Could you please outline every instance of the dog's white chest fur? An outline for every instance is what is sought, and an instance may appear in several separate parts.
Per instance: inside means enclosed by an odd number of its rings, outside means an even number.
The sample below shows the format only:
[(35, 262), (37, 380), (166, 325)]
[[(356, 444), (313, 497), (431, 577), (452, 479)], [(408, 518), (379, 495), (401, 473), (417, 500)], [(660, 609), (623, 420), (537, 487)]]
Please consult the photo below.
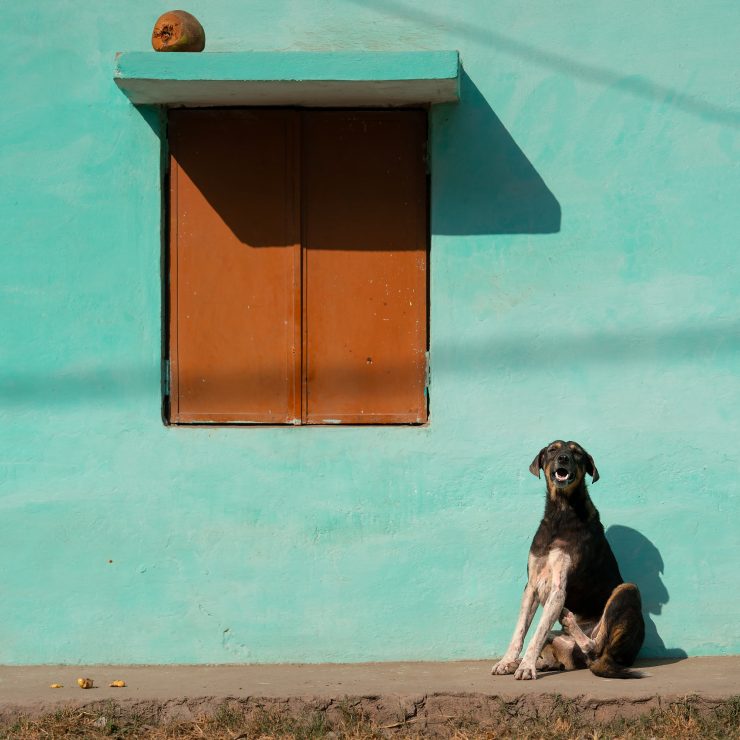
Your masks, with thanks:
[(530, 554), (528, 564), (528, 580), (535, 592), (537, 600), (543, 606), (553, 589), (564, 590), (571, 561), (570, 556), (564, 551), (559, 548), (554, 548), (544, 555), (538, 556)]

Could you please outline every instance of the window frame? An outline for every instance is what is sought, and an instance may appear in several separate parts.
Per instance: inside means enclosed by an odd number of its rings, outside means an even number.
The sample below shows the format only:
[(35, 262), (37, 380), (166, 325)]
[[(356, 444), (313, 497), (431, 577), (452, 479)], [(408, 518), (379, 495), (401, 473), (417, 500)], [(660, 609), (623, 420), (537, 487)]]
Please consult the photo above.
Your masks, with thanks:
[[(173, 209), (171, 203), (172, 171), (171, 165), (169, 111), (183, 109), (169, 109), (164, 121), (162, 210), (163, 214), (162, 247), (162, 347), (163, 369), (162, 396), (162, 418), (166, 426), (190, 428), (195, 427), (229, 427), (352, 426), (372, 427), (381, 426), (427, 426), (430, 422), (430, 385), (429, 362), (431, 295), (430, 266), (431, 244), (431, 181), (428, 155), (430, 135), (430, 108), (427, 104), (389, 108), (353, 106), (345, 107), (245, 106), (211, 106), (204, 108), (187, 108), (188, 111), (290, 111), (299, 113), (339, 113), (360, 114), (385, 113), (389, 111), (422, 113), (424, 118), (423, 148), (424, 176), (423, 204), (424, 208), (423, 231), (424, 252), (423, 363), (423, 408), (419, 418), (410, 420), (406, 414), (373, 414), (377, 418), (367, 421), (355, 415), (345, 419), (308, 420), (306, 410), (307, 377), (305, 367), (306, 361), (305, 290), (303, 279), (307, 250), (304, 233), (302, 184), (298, 183), (299, 241), (297, 246), (299, 269), (298, 280), (297, 319), (299, 339), (298, 353), (300, 357), (295, 385), (300, 413), (290, 421), (233, 420), (229, 419), (180, 420), (173, 417), (172, 398), (177, 389), (172, 358), (172, 257)], [(299, 143), (297, 180), (302, 180), (303, 154)]]

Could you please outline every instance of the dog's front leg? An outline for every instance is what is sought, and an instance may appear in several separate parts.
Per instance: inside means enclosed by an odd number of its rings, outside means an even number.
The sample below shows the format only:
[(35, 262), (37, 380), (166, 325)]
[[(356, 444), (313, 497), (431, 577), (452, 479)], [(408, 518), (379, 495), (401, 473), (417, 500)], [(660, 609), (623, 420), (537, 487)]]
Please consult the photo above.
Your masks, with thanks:
[(501, 675), (514, 673), (519, 664), (518, 658), (523, 645), (525, 636), (531, 624), (537, 606), (534, 587), (528, 582), (524, 591), (519, 614), (514, 632), (510, 643), (502, 659), (494, 665), (491, 672), (495, 675)]
[(549, 562), (551, 577), (550, 591), (544, 605), (543, 612), (535, 632), (528, 645), (522, 660), (514, 675), (516, 680), (536, 680), (536, 662), (544, 646), (550, 631), (564, 608), (566, 592), (566, 582), (570, 559), (567, 555), (557, 552), (552, 553)]

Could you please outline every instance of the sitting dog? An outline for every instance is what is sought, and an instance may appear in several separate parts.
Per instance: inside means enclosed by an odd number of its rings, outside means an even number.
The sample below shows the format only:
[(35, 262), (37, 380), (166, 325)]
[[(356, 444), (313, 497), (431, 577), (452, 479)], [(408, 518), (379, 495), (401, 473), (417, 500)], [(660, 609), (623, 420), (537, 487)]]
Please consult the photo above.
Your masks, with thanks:
[[(599, 474), (592, 457), (577, 443), (557, 440), (541, 450), (530, 466), (530, 472), (539, 478), (541, 469), (546, 473), (547, 493), (544, 515), (530, 547), (528, 563), (528, 579), (513, 637), (503, 657), (492, 669), (493, 674), (513, 674), (516, 679), (536, 679), (538, 670), (570, 670), (587, 666), (597, 676), (616, 678), (640, 677), (639, 673), (629, 670), (644, 640), (644, 625), (639, 591), (635, 585), (623, 582), (615, 557), (606, 539), (599, 515), (588, 494), (584, 475), (589, 474), (595, 484)], [(542, 617), (521, 661), (519, 655), (538, 604), (543, 606)], [(551, 629), (558, 618), (564, 629), (564, 634), (551, 634)]]

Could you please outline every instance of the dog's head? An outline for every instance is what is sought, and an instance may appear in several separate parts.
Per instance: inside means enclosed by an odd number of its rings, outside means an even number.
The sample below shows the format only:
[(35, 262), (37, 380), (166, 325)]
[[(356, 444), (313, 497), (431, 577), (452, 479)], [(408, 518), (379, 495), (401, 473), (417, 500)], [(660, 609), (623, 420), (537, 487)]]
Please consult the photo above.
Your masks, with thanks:
[(594, 484), (599, 478), (599, 473), (590, 454), (578, 443), (571, 441), (556, 440), (541, 450), (532, 462), (529, 468), (530, 472), (539, 478), (541, 469), (545, 472), (548, 491), (553, 495), (562, 494), (567, 495), (580, 486), (586, 474), (590, 475)]

